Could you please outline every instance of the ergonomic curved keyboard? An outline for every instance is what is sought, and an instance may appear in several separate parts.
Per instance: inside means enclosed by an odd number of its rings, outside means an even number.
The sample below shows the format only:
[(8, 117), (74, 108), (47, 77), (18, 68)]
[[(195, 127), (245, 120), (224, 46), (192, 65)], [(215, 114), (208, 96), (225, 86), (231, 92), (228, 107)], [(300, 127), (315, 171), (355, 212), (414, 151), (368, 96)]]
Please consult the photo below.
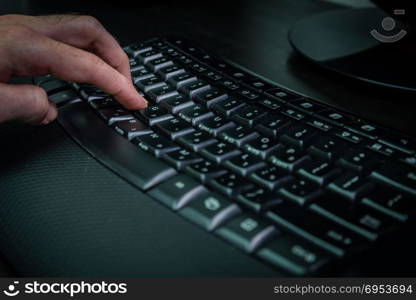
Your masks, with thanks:
[(110, 96), (87, 84), (71, 84), (72, 90), (64, 90), (50, 78), (38, 82), (61, 107), (59, 121), (69, 134), (92, 155), (116, 173), (182, 217), (268, 264), (291, 275), (306, 275), (325, 270), (372, 247), (380, 240), (405, 227), (412, 226), (416, 207), (416, 143), (411, 138), (328, 106), (296, 93), (206, 51), (186, 40), (178, 39), (154, 39), (124, 47), (130, 58), (132, 77), (137, 88), (149, 101), (149, 107), (140, 111), (129, 111), (123, 108)]

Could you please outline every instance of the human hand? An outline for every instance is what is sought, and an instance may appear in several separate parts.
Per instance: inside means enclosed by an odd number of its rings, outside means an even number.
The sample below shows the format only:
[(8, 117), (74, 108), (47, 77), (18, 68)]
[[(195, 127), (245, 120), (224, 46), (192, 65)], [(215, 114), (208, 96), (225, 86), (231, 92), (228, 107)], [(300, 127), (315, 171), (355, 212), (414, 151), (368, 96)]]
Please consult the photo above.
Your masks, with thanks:
[(50, 102), (44, 90), (36, 86), (25, 84), (6, 84), (12, 75), (21, 76), (39, 76), (49, 74), (66, 81), (75, 82), (83, 82), (93, 84), (105, 92), (112, 95), (126, 108), (134, 110), (145, 108), (148, 103), (137, 92), (132, 83), (128, 58), (117, 42), (95, 18), (89, 16), (71, 15), (55, 15), (38, 17), (19, 15), (5, 15), (0, 17), (0, 123), (15, 120), (33, 124), (48, 124), (57, 117), (57, 109), (54, 103)]

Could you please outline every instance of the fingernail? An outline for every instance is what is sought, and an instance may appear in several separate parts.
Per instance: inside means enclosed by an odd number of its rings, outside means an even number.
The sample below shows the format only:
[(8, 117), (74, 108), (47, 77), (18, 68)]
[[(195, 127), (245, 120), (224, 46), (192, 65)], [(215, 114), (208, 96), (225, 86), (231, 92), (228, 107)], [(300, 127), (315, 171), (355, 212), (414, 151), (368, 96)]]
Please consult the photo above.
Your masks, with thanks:
[(50, 104), (49, 109), (45, 118), (41, 123), (41, 125), (46, 125), (50, 123), (56, 119), (58, 112), (56, 105), (54, 103), (50, 102)]
[(39, 124), (43, 126), (45, 125), (48, 125), (51, 121), (51, 119), (47, 117), (45, 117), (45, 119)]
[(47, 125), (52, 121), (48, 119), (44, 119), (41, 123), (40, 125)]

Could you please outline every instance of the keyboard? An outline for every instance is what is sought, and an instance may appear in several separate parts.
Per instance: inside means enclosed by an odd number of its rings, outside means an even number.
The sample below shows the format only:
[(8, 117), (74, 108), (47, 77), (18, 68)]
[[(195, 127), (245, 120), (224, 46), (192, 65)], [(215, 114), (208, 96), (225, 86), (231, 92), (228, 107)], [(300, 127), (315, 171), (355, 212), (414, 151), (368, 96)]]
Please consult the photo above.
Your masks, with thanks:
[[(149, 102), (149, 107), (139, 111), (129, 111), (120, 106), (114, 99), (97, 88), (88, 84), (70, 83), (71, 90), (62, 90), (61, 86), (50, 81), (39, 82), (39, 86), (53, 86), (47, 91), (52, 99), (63, 99), (60, 121), (64, 128), (88, 151), (108, 167), (154, 199), (184, 218), (258, 260), (288, 275), (305, 276), (316, 274), (330, 274), (348, 260), (374, 248), (378, 241), (387, 239), (404, 228), (411, 226), (416, 210), (416, 142), (412, 138), (332, 107), (290, 90), (201, 48), (190, 41), (176, 38), (157, 39), (132, 44), (124, 48), (129, 57), (133, 81), (138, 90)], [(67, 108), (71, 113), (65, 114)]]

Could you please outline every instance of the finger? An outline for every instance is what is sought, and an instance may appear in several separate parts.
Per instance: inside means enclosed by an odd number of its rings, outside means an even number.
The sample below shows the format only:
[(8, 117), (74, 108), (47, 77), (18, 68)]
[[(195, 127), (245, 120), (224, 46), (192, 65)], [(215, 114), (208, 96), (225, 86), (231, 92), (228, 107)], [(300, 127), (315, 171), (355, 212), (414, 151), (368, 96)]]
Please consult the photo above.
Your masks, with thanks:
[(77, 82), (85, 82), (96, 86), (105, 92), (112, 95), (123, 105), (127, 108), (132, 110), (141, 109), (147, 106), (147, 102), (137, 92), (132, 83), (132, 82), (97, 56), (91, 53), (54, 40), (25, 28), (14, 29), (15, 33), (9, 34), (9, 45), (6, 52), (9, 63), (8, 67), (12, 69), (12, 73), (21, 76), (25, 76), (51, 74), (66, 81)]
[(25, 25), (51, 38), (76, 47), (89, 50), (96, 54), (111, 66), (131, 80), (130, 68), (128, 58), (116, 40), (101, 24), (98, 20), (91, 16), (71, 15), (56, 15), (33, 17), (35, 16), (13, 15), (9, 15), (3, 20), (3, 24)]
[(46, 92), (41, 88), (31, 85), (16, 85), (0, 83), (0, 104), (2, 108), (0, 111), (0, 123), (11, 121), (20, 121), (31, 124), (40, 125), (40, 124), (45, 125), (56, 119), (58, 112), (55, 104), (49, 101)]

